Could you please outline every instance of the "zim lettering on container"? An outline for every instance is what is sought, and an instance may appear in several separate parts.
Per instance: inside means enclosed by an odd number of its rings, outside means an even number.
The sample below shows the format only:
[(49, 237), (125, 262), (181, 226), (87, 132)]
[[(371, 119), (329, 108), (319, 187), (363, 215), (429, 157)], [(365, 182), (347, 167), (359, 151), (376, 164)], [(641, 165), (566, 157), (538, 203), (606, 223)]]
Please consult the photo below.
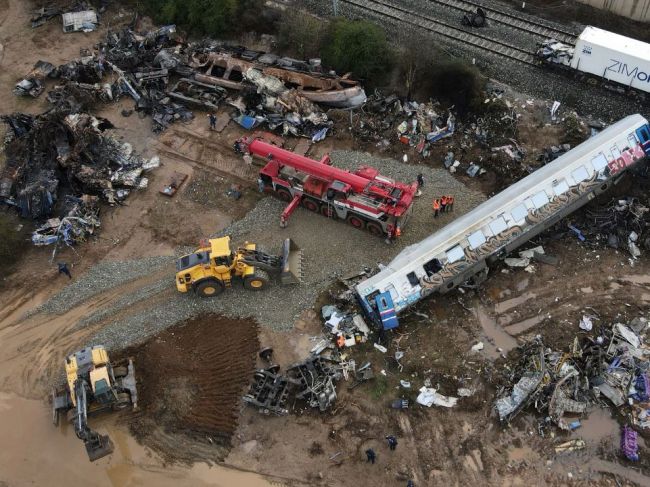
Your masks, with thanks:
[(635, 78), (643, 82), (650, 82), (650, 74), (640, 70), (638, 66), (637, 66), (632, 69), (629, 68), (628, 64), (617, 60), (611, 59), (611, 63), (606, 70), (615, 73), (622, 74), (628, 78)]

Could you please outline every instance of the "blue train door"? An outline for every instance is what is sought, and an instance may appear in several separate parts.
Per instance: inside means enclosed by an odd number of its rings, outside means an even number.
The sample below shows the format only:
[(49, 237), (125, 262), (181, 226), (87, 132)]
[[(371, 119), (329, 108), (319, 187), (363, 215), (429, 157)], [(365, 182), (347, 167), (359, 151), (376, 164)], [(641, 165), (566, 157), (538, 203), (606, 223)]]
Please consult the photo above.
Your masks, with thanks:
[(377, 305), (379, 314), (382, 324), (384, 330), (389, 330), (397, 327), (399, 325), (394, 305), (390, 292), (387, 291), (380, 294), (375, 297), (375, 301)]
[(647, 124), (636, 130), (636, 134), (640, 141), (643, 149), (646, 155), (646, 156), (650, 156), (650, 126)]

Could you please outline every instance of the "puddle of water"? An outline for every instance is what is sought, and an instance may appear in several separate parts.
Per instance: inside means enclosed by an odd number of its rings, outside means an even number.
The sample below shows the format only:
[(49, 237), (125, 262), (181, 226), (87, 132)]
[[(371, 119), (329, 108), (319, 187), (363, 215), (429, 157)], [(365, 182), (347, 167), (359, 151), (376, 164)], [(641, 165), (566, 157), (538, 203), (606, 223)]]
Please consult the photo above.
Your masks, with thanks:
[(618, 446), (620, 431), (620, 427), (618, 423), (610, 414), (606, 409), (597, 409), (589, 414), (588, 418), (581, 421), (582, 426), (574, 431), (574, 435), (592, 443), (597, 444), (602, 441), (606, 441), (614, 447)]
[(495, 313), (500, 314), (520, 305), (527, 301), (536, 297), (536, 293), (529, 292), (519, 296), (496, 304), (495, 307)]
[(642, 275), (627, 275), (620, 278), (620, 280), (634, 284), (642, 285), (646, 285), (650, 284), (650, 275), (644, 274)]
[(258, 475), (217, 465), (198, 464), (188, 468), (180, 466), (167, 466), (155, 455), (138, 443), (121, 427), (99, 422), (95, 425), (100, 433), (105, 434), (107, 429), (115, 447), (114, 453), (94, 462), (88, 460), (83, 443), (73, 434), (64, 434), (52, 425), (50, 407), (41, 401), (24, 399), (12, 394), (0, 393), (0, 429), (3, 445), (11, 445), (11, 448), (0, 448), (0, 464), (1, 480), (11, 485), (87, 485), (111, 487), (141, 485), (153, 485), (160, 487), (194, 486), (199, 487), (229, 487), (233, 486), (252, 487), (267, 487), (274, 485)]
[(544, 320), (545, 316), (540, 314), (539, 316), (535, 316), (522, 321), (511, 325), (504, 328), (507, 333), (513, 336), (523, 333), (533, 327), (540, 323)]
[(498, 358), (500, 354), (497, 348), (501, 348), (506, 353), (518, 345), (516, 339), (505, 332), (498, 324), (496, 320), (489, 316), (487, 312), (481, 306), (476, 306), (474, 311), (483, 329), (487, 342), (484, 349), (489, 358)]

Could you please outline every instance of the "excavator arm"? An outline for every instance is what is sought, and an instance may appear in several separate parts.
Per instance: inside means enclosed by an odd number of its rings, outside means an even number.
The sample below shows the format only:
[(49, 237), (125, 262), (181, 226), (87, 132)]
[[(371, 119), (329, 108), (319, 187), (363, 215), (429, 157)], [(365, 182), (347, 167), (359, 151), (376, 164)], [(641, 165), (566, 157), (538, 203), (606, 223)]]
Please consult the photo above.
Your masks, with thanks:
[(76, 436), (83, 441), (90, 461), (94, 461), (112, 453), (114, 449), (113, 443), (107, 435), (101, 435), (88, 427), (88, 411), (87, 394), (88, 384), (84, 379), (80, 378), (75, 381), (74, 389), (76, 400), (76, 412), (74, 422)]

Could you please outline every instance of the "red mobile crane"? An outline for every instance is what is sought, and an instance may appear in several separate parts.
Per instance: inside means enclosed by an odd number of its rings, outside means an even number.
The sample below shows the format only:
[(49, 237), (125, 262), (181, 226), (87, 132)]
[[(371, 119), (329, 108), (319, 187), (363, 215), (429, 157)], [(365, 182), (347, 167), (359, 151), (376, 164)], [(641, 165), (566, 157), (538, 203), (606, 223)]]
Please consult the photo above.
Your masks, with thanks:
[(275, 193), (279, 198), (289, 203), (281, 215), (281, 226), (285, 227), (290, 216), (301, 203), (304, 208), (331, 218), (345, 220), (356, 228), (368, 230), (372, 235), (392, 237), (399, 236), (412, 211), (413, 198), (417, 190), (417, 182), (406, 184), (394, 181), (379, 174), (377, 169), (361, 165), (354, 173), (331, 166), (331, 159), (326, 155), (319, 161), (302, 156), (255, 138), (244, 137), (237, 142), (238, 149), (268, 161), (260, 171), (259, 185), (263, 191)]

